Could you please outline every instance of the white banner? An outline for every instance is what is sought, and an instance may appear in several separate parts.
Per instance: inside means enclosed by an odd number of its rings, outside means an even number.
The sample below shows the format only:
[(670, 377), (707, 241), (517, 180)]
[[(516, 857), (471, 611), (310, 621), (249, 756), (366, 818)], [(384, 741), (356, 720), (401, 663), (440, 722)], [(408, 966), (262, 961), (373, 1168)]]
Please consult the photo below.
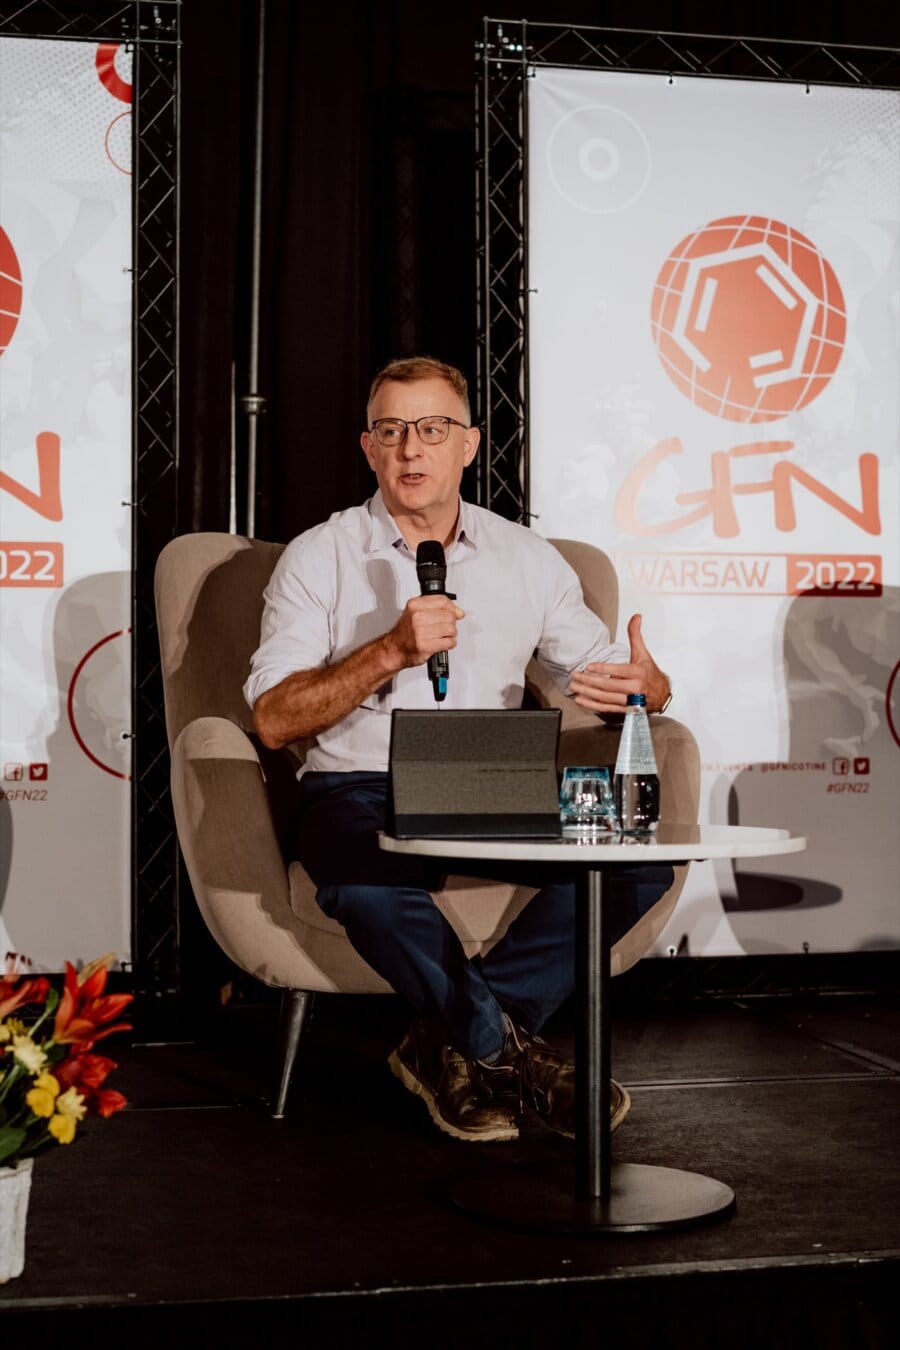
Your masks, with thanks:
[(0, 965), (7, 950), (28, 955), (38, 970), (60, 971), (65, 959), (79, 961), (112, 950), (121, 961), (130, 960), (131, 586), (131, 58), (119, 45), (0, 38), (0, 637)]
[(621, 634), (630, 613), (642, 612), (647, 645), (674, 680), (673, 714), (697, 734), (704, 766), (701, 818), (716, 823), (781, 826), (809, 837), (808, 851), (773, 863), (695, 864), (674, 918), (655, 949), (698, 955), (875, 949), (900, 946), (898, 801), (900, 797), (900, 349), (900, 96), (896, 92), (540, 69), (528, 83), (531, 506), (543, 535), (589, 540), (614, 556), (622, 586)]

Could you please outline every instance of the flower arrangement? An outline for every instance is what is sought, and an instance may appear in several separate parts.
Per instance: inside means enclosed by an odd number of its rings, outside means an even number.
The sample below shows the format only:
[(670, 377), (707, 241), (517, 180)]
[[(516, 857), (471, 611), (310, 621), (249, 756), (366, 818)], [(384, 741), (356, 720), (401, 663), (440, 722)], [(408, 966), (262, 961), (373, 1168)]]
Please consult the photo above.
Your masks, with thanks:
[(0, 1168), (14, 1167), (48, 1148), (73, 1142), (87, 1113), (109, 1117), (128, 1103), (121, 1093), (102, 1087), (110, 1072), (117, 1067), (114, 1060), (92, 1053), (96, 1041), (131, 1026), (116, 1019), (133, 998), (132, 994), (104, 995), (110, 957), (105, 955), (78, 972), (67, 961), (62, 993), (45, 977), (29, 977), (16, 972), (14, 960), (9, 962), (6, 975), (0, 977)]

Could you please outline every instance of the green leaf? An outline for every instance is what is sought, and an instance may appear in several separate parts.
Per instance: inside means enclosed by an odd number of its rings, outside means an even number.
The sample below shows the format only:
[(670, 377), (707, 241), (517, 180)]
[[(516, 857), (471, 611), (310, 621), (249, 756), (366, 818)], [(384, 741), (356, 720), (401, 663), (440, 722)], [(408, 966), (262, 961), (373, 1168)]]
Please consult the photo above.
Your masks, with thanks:
[(0, 1103), (5, 1099), (13, 1086), (24, 1076), (26, 1071), (22, 1065), (14, 1062), (12, 1068), (6, 1070), (4, 1079), (0, 1079)]
[(7, 1126), (0, 1129), (0, 1166), (5, 1165), (5, 1160), (14, 1156), (25, 1141), (27, 1132), (23, 1129)]
[(54, 1013), (60, 1001), (60, 993), (55, 987), (51, 986), (41, 1014), (31, 1028), (31, 1034), (33, 1038), (35, 1033), (48, 1019)]

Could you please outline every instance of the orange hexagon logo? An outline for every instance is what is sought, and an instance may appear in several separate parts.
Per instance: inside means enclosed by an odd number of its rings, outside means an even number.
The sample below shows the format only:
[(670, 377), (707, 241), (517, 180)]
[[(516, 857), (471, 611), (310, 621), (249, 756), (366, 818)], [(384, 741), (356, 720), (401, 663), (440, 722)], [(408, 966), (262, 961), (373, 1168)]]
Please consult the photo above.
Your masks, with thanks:
[(652, 296), (651, 331), (664, 369), (680, 391), (706, 412), (737, 422), (765, 422), (782, 418), (810, 403), (824, 390), (840, 362), (846, 335), (845, 303), (840, 285), (827, 259), (807, 237), (781, 222), (761, 217), (736, 216), (714, 220), (683, 239), (667, 258), (657, 278)]
[(22, 280), (20, 266), (13, 246), (6, 232), (0, 226), (0, 356), (11, 342), (19, 318), (22, 302)]

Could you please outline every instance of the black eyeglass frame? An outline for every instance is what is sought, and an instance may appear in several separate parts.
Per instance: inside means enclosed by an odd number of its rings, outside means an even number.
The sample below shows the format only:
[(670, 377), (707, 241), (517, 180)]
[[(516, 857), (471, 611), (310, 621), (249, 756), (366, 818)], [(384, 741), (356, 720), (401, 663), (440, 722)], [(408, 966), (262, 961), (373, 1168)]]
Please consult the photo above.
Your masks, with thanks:
[(419, 423), (439, 421), (447, 424), (447, 436), (435, 444), (444, 444), (449, 437), (449, 426), (456, 426), (466, 430), (471, 429), (470, 425), (465, 424), (451, 417), (440, 414), (430, 414), (411, 421), (397, 417), (386, 417), (375, 419), (367, 430), (379, 440), (379, 444), (383, 444), (378, 434), (378, 428), (381, 423), (403, 424), (405, 429), (401, 439), (394, 444), (403, 445), (408, 437), (409, 426), (415, 426), (418, 438), (422, 439), (419, 429)]

